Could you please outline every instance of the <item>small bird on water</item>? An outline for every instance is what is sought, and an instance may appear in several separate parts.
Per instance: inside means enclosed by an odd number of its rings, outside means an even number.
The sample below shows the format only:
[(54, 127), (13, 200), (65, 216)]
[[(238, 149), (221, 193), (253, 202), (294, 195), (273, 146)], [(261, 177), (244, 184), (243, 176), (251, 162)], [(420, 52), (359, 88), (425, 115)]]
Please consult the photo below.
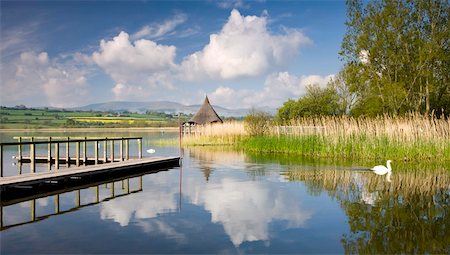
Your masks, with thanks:
[(148, 152), (146, 153), (152, 154), (156, 152), (154, 149), (150, 149), (146, 150)]

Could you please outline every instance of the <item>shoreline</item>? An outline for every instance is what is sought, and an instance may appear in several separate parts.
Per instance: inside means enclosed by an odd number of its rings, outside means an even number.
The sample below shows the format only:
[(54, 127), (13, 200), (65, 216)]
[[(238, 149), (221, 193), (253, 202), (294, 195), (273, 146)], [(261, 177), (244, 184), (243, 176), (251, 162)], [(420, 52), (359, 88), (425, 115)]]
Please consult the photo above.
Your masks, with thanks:
[(130, 131), (166, 131), (173, 132), (178, 131), (178, 127), (137, 127), (135, 128), (132, 127), (128, 128), (48, 128), (36, 129), (32, 128), (12, 129), (0, 129), (0, 133), (19, 132), (107, 132)]

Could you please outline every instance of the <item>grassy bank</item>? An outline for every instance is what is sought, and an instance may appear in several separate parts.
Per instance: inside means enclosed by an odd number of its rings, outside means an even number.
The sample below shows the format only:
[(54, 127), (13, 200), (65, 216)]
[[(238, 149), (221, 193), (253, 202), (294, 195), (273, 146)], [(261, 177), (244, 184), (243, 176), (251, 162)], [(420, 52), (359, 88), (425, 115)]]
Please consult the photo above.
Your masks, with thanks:
[(294, 154), (312, 157), (336, 158), (385, 159), (390, 158), (400, 160), (427, 160), (450, 161), (450, 120), (418, 115), (392, 118), (387, 116), (375, 119), (340, 117), (305, 118), (294, 121), (288, 126), (271, 126), (263, 136), (248, 136), (243, 122), (227, 123), (197, 128), (196, 134), (184, 137), (183, 143), (188, 146), (207, 145), (228, 145), (248, 151), (259, 152)]

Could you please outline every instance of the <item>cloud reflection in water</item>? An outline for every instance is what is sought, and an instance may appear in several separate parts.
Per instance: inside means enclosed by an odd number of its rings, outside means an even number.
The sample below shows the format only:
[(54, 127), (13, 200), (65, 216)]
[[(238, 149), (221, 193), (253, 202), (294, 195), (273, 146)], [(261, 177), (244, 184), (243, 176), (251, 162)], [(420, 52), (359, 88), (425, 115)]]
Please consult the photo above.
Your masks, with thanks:
[[(225, 231), (230, 237), (233, 244), (237, 246), (246, 241), (250, 241), (269, 240), (269, 224), (276, 220), (286, 220), (288, 228), (297, 228), (302, 226), (313, 214), (309, 211), (301, 208), (299, 196), (284, 189), (280, 189), (278, 185), (271, 185), (271, 183), (267, 183), (248, 181), (240, 181), (229, 178), (224, 178), (220, 182), (202, 187), (196, 187), (196, 191), (202, 189), (198, 196), (194, 197), (193, 204), (202, 205), (207, 210), (211, 212), (213, 223), (219, 223), (223, 225)], [(193, 192), (190, 194), (195, 194), (198, 192)]]
[[(270, 241), (269, 225), (277, 220), (286, 222), (284, 228), (300, 228), (306, 221), (312, 217), (312, 212), (302, 208), (300, 195), (283, 186), (288, 184), (280, 182), (273, 178), (256, 181), (249, 180), (246, 174), (244, 178), (229, 175), (225, 169), (219, 169), (223, 177), (214, 179), (207, 182), (199, 169), (195, 167), (191, 169), (185, 169), (183, 179), (183, 199), (187, 202), (202, 207), (211, 214), (211, 222), (221, 224), (225, 233), (229, 236), (232, 243), (237, 246), (247, 241)], [(158, 219), (158, 215), (178, 210), (179, 188), (176, 177), (180, 172), (172, 170), (167, 172), (144, 176), (145, 183), (143, 192), (133, 194), (133, 198), (127, 197), (115, 199), (101, 204), (101, 219), (111, 219), (123, 226), (127, 226), (132, 222), (141, 227), (144, 232), (148, 233), (155, 231), (172, 238), (183, 241), (187, 236), (177, 232), (177, 227)], [(152, 221), (145, 220), (152, 218)]]

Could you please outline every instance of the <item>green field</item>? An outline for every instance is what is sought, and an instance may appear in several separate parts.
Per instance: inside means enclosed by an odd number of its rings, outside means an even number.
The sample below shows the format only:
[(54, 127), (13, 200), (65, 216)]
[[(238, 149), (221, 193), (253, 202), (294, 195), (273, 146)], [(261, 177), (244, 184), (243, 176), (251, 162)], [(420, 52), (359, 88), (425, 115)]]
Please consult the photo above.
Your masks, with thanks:
[[(49, 110), (45, 109), (22, 109), (2, 107), (0, 110), (0, 129), (25, 129), (54, 128), (87, 128), (91, 127), (96, 128), (103, 127), (110, 128), (121, 127), (119, 128), (136, 127), (174, 127), (178, 125), (178, 117), (170, 114), (151, 112), (141, 114), (137, 113), (127, 113), (101, 112), (85, 111), (87, 112), (75, 111)], [(182, 119), (186, 119), (190, 116), (182, 115)]]

